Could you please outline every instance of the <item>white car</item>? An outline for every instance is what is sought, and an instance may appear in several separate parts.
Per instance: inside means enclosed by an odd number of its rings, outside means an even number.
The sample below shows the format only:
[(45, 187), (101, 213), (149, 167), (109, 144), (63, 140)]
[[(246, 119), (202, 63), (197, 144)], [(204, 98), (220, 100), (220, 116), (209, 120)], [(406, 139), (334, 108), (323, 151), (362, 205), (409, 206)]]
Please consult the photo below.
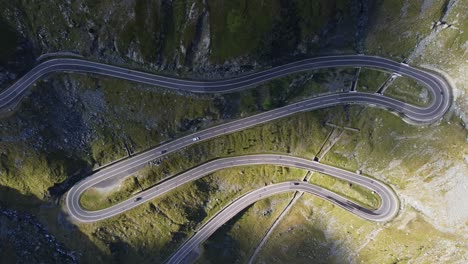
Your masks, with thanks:
[(194, 142), (199, 140), (201, 138), (199, 137), (195, 137), (192, 139)]

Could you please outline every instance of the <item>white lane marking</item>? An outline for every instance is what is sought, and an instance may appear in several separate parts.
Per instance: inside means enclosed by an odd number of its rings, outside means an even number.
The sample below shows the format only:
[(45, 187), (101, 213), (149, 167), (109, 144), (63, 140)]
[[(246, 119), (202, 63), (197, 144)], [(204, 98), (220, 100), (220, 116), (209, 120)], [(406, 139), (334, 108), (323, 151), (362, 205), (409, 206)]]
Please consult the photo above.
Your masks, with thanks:
[[(349, 178), (342, 174), (355, 175), (353, 173), (326, 165), (290, 156), (268, 154), (266, 155), (262, 155), (244, 156), (232, 158), (226, 158), (206, 163), (189, 171), (169, 180), (161, 185), (155, 186), (156, 189), (151, 189), (146, 192), (139, 194), (145, 197), (145, 201), (147, 201), (190, 181), (201, 178), (206, 171), (202, 170), (205, 167), (214, 167), (220, 165), (225, 165), (225, 167), (218, 167), (217, 170), (231, 166), (243, 166), (253, 164), (275, 164), (287, 166), (301, 167), (312, 170), (316, 170), (317, 165), (330, 168), (331, 172), (322, 172), (324, 173), (362, 185), (367, 188), (370, 187), (366, 184), (374, 185), (374, 188), (369, 188), (372, 190), (380, 190), (385, 195), (380, 195), (382, 202), (377, 212), (387, 204), (391, 205), (394, 203), (388, 202), (392, 199), (388, 199), (388, 192), (392, 197), (393, 192), (379, 182), (358, 174), (357, 176), (359, 180), (359, 177), (369, 179), (365, 183), (358, 181), (353, 177)], [(78, 211), (73, 211), (76, 213), (86, 218), (93, 218), (89, 221), (86, 220), (82, 222), (94, 222), (93, 217), (98, 217), (101, 213), (101, 219), (108, 218), (120, 213), (119, 209), (123, 206), (130, 206), (126, 209), (129, 210), (139, 205), (139, 204), (132, 204), (133, 198), (132, 198), (112, 207), (98, 211), (89, 212), (85, 211), (89, 215), (83, 215)], [(178, 178), (184, 176), (188, 179), (177, 181)], [(292, 164), (292, 163), (302, 162), (306, 164)], [(242, 162), (239, 164), (234, 164), (235, 161)], [(188, 178), (191, 174), (193, 178)], [(165, 187), (167, 188), (164, 190), (160, 190)], [(383, 215), (387, 215), (384, 211)], [(196, 175), (193, 174), (197, 171)]]
[[(304, 70), (312, 70), (310, 69), (306, 69), (306, 67), (311, 65), (296, 63), (300, 65), (298, 65), (294, 67), (289, 68), (285, 67), (281, 70), (276, 72), (273, 68), (270, 72), (272, 73), (270, 75), (276, 74), (274, 78), (278, 77), (277, 72), (288, 71), (295, 68), (304, 68)], [(381, 65), (385, 65), (385, 63), (369, 60), (368, 62), (373, 65), (369, 66), (372, 67), (378, 67), (379, 63)], [(414, 72), (404, 74), (413, 77), (412, 74), (422, 76), (427, 79), (424, 75), (418, 73), (419, 70), (415, 69), (413, 69)], [(242, 81), (238, 83), (243, 83), (255, 80), (255, 78), (249, 78), (251, 77), (248, 78), (244, 76), (245, 77), (241, 77), (238, 79), (245, 79)], [(436, 78), (439, 82), (444, 83), (444, 81), (435, 75), (426, 73), (427, 72), (419, 71), (421, 72)], [(8, 95), (14, 92), (19, 92), (13, 89), (9, 92), (5, 90), (5, 93), (0, 94), (1, 96)], [(21, 84), (30, 81), (30, 79), (26, 79), (22, 78), (17, 83)], [(262, 75), (262, 72), (260, 72), (255, 75), (260, 77), (255, 77), (259, 79), (264, 77), (269, 75)], [(109, 70), (107, 68), (107, 71), (114, 72), (118, 73), (122, 75), (129, 75), (125, 72), (121, 72)], [(389, 103), (389, 105), (397, 109), (399, 109), (398, 105), (396, 104)], [(139, 78), (145, 78), (147, 77), (133, 75), (135, 76), (130, 76), (136, 79)], [(37, 73), (35, 74), (40, 75), (42, 70), (44, 72), (47, 68), (46, 66), (45, 68), (41, 70)], [(149, 156), (153, 155), (149, 152), (146, 152), (144, 157)], [(326, 61), (317, 61), (314, 63), (329, 63)], [(359, 63), (361, 63), (366, 60), (362, 60), (362, 57), (358, 59)], [(86, 67), (92, 67), (92, 66), (80, 64), (79, 66)], [(416, 114), (420, 114), (408, 109), (407, 108), (406, 111), (415, 113)], [(221, 86), (225, 86), (232, 85), (232, 83), (230, 83), (223, 85), (219, 85)], [(175, 145), (178, 146), (184, 144), (184, 142), (180, 142), (180, 143)], [(349, 60), (335, 60), (338, 61), (344, 61), (349, 63)], [(323, 105), (313, 106), (314, 107), (322, 107), (325, 105), (321, 104)], [(263, 79), (260, 81), (265, 82), (263, 81), (267, 81), (270, 79)], [(420, 79), (418, 80), (422, 82), (428, 84), (428, 83)], [(337, 103), (327, 104), (329, 105), (333, 105), (341, 102), (335, 102)], [(420, 119), (423, 120), (433, 120), (429, 118), (425, 118), (427, 119)], [(29, 78), (31, 78), (35, 77), (33, 73)], [(131, 163), (124, 166), (125, 167), (127, 167), (133, 163), (129, 162)], [(443, 107), (447, 108), (445, 107), (450, 103), (446, 101), (446, 106)], [(416, 109), (422, 109), (424, 108), (413, 107)], [(309, 60), (310, 64), (313, 64), (312, 60)], [(330, 67), (338, 65), (336, 64), (326, 67)], [(121, 70), (125, 70), (117, 67), (113, 67)], [(19, 94), (23, 92), (25, 90), (20, 90)], [(260, 118), (268, 118), (267, 116), (263, 116)], [(277, 117), (273, 117), (269, 119), (272, 120), (276, 118)], [(51, 65), (53, 66), (48, 66), (51, 67), (55, 67), (58, 65)], [(142, 161), (137, 159), (134, 163), (140, 161)], [(432, 112), (436, 112), (437, 108), (432, 111)], [(182, 85), (179, 83), (175, 84), (173, 85)], [(432, 81), (433, 80), (428, 79), (433, 83), (436, 83)], [(206, 84), (207, 83), (199, 82), (202, 84)], [(363, 102), (365, 98), (363, 95)], [(404, 109), (405, 105), (403, 105), (403, 111)], [(278, 115), (282, 114), (281, 111)], [(392, 63), (388, 63), (389, 66)], [(191, 81), (187, 81), (188, 84)], [(226, 81), (220, 81), (223, 82), (228, 82)], [(380, 66), (384, 68), (386, 67), (382, 66)], [(132, 70), (128, 70), (126, 71), (130, 71)], [(166, 77), (162, 77), (163, 79)], [(161, 80), (157, 80), (155, 81), (159, 81)], [(247, 85), (251, 85), (253, 84), (249, 84)], [(293, 62), (291, 65), (294, 64)], [(278, 67), (281, 68), (282, 66)], [(111, 66), (106, 66), (109, 67)], [(118, 77), (120, 76), (115, 76)], [(446, 88), (448, 87), (443, 87)]]
[[(50, 66), (44, 68), (39, 71), (40, 72), (46, 69), (62, 65), (67, 66), (95, 67), (95, 69), (99, 69), (99, 66), (106, 67), (106, 65), (94, 62), (72, 59), (63, 59), (69, 61), (77, 61), (82, 64), (65, 63), (59, 64), (61, 63), (54, 64)], [(125, 79), (122, 75), (133, 77), (135, 81), (139, 81), (145, 83), (145, 81), (137, 80), (135, 79), (139, 78), (155, 80), (160, 76), (158, 75), (150, 75), (154, 78), (149, 78), (128, 74), (128, 69), (127, 71), (125, 68), (113, 67), (120, 70), (119, 71), (115, 71), (107, 69), (105, 71), (117, 73), (118, 74), (106, 74), (104, 75), (112, 76)], [(394, 63), (384, 63), (385, 59), (382, 58), (381, 61), (377, 61), (364, 59), (360, 58), (356, 59), (351, 57), (351, 59), (345, 60), (333, 60), (332, 62), (347, 62), (349, 63), (342, 66), (345, 66), (354, 60), (362, 62), (363, 61), (368, 62), (371, 67), (382, 64), (381, 68), (385, 68), (385, 66), (396, 67)], [(427, 74), (434, 77), (442, 83), (447, 84), (433, 74), (429, 74), (416, 68), (411, 68), (410, 73), (404, 75), (415, 77), (410, 74), (417, 75), (426, 79), (428, 78), (423, 74)], [(206, 86), (211, 83), (221, 87), (231, 85), (237, 85), (241, 83), (247, 82), (253, 80), (249, 79), (242, 81), (235, 81), (242, 78), (241, 76), (240, 78), (231, 80), (232, 82), (228, 84), (216, 84), (216, 82), (199, 82)], [(277, 72), (273, 72), (268, 74), (261, 75), (252, 79), (262, 79), (260, 82), (264, 82), (270, 80), (274, 78), (279, 78)], [(432, 92), (434, 96), (435, 101), (438, 95), (435, 91), (435, 87), (434, 87), (425, 81), (421, 79), (416, 79), (424, 83), (427, 88)], [(288, 68), (280, 70), (282, 71), (288, 71), (295, 68), (300, 68), (307, 67), (309, 64), (301, 64)], [(13, 88), (9, 94), (8, 89), (1, 94), (0, 93), (0, 98), (3, 96), (7, 96), (13, 92)], [(324, 63), (329, 63), (329, 61), (320, 61), (316, 62), (312, 62), (311, 64)], [(175, 85), (180, 85), (182, 84), (168, 83), (169, 84), (173, 84), (175, 87), (165, 87), (170, 88), (179, 89)], [(264, 79), (263, 76), (268, 76), (270, 75), (275, 75), (271, 78)], [(2, 105), (3, 106), (7, 104), (15, 98), (14, 96), (13, 98)], [(24, 86), (26, 87), (20, 91), (18, 95), (22, 93), (28, 86)], [(79, 70), (82, 72), (92, 72), (89, 70)], [(33, 74), (33, 75), (24, 82), (30, 81), (28, 80), (37, 74)], [(340, 67), (340, 65), (334, 64), (333, 67)], [(429, 79), (429, 81), (438, 86), (436, 83)], [(178, 80), (174, 78), (173, 81), (175, 82)], [(39, 68), (42, 64), (35, 67)], [(43, 63), (45, 64), (54, 60)], [(332, 67), (333, 66), (328, 66), (324, 68)], [(397, 67), (397, 70), (402, 69)], [(126, 78), (132, 80), (132, 78)], [(248, 84), (249, 86), (254, 84)], [(310, 70), (309, 68), (305, 70)], [(418, 71), (422, 73), (421, 75)], [(217, 82), (222, 82), (221, 80)], [(237, 87), (233, 89), (238, 89)], [(434, 111), (438, 109), (437, 107)], [(290, 74), (291, 72), (286, 73)]]
[(272, 196), (281, 193), (301, 190), (333, 203), (354, 214), (357, 204), (351, 202), (353, 208), (348, 208), (344, 206), (332, 199), (327, 198), (327, 195), (330, 196), (339, 201), (344, 202), (348, 201), (347, 199), (341, 196), (320, 187), (307, 183), (302, 182), (298, 186), (289, 184), (295, 181), (288, 182), (275, 184), (260, 188), (247, 193), (235, 200), (219, 211), (200, 228), (197, 233), (183, 243), (179, 248), (169, 259), (168, 263), (178, 263), (183, 259), (193, 250), (201, 244), (225, 223), (244, 209), (250, 205), (258, 201)]
[[(80, 186), (78, 182), (77, 192), (81, 193), (83, 192), (79, 190), (85, 190), (82, 188), (87, 188), (92, 186), (104, 180), (113, 176), (112, 173), (115, 172), (121, 171), (125, 168), (130, 166), (131, 165), (135, 164), (134, 167), (140, 166), (155, 158), (150, 156), (149, 159), (147, 156), (143, 156), (143, 158), (139, 160), (137, 159), (122, 167), (116, 167), (118, 168), (104, 173), (98, 177), (93, 177), (94, 183), (91, 185), (86, 182), (81, 186)], [(243, 128), (239, 128), (231, 131), (229, 132), (234, 132), (234, 131), (242, 129)], [(326, 100), (321, 100), (322, 105), (325, 101)], [(158, 150), (162, 148), (162, 146), (161, 146), (157, 148)], [(180, 145), (184, 143), (182, 142), (178, 144), (175, 145)], [(265, 114), (266, 113), (262, 113), (261, 115)], [(184, 138), (181, 138), (181, 142), (182, 140)], [(273, 118), (269, 119), (272, 120)], [(190, 134), (189, 136), (186, 137), (190, 137)], [(190, 141), (189, 143), (186, 144), (190, 144)], [(323, 105), (320, 106), (323, 107)], [(91, 181), (92, 180), (88, 181), (91, 182)], [(76, 186), (77, 185), (73, 186), (76, 187)], [(275, 117), (278, 118), (280, 117)], [(131, 166), (130, 169), (132, 168)]]

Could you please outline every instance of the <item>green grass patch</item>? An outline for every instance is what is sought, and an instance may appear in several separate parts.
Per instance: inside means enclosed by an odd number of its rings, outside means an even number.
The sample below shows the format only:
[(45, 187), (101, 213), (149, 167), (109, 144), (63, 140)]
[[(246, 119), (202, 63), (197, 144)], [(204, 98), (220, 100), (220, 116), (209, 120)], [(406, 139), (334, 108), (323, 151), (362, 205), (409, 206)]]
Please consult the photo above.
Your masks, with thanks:
[(311, 183), (332, 191), (356, 203), (368, 208), (378, 208), (381, 202), (379, 196), (372, 193), (372, 191), (366, 188), (356, 184), (350, 184), (349, 182), (327, 175), (315, 172), (314, 172), (311, 177), (309, 181)]
[(206, 262), (217, 263), (223, 262), (232, 263), (246, 263), (263, 236), (271, 225), (281, 212), (284, 207), (289, 203), (293, 193), (285, 193), (261, 200), (246, 209), (239, 215), (229, 221), (212, 235), (203, 245), (203, 254), (197, 259), (196, 263), (208, 263)]
[[(184, 242), (196, 230), (211, 217), (235, 198), (249, 191), (256, 189), (269, 183), (301, 178), (305, 172), (299, 169), (291, 169), (283, 167), (265, 165), (267, 166), (250, 166), (221, 170), (196, 181), (187, 184), (130, 211), (126, 213), (100, 222), (78, 226), (84, 234), (92, 234), (90, 237), (104, 253), (113, 259), (128, 260), (132, 258), (140, 262), (155, 260), (161, 263)], [(272, 200), (272, 205), (264, 203), (254, 207), (256, 214), (269, 210), (264, 208), (274, 205), (282, 201)]]
[[(198, 144), (189, 147), (183, 150), (171, 154), (166, 158), (162, 160), (160, 166), (147, 167), (141, 174), (143, 175), (138, 178), (139, 182), (144, 189), (149, 188), (153, 186), (162, 179), (173, 176), (181, 172), (189, 169), (208, 160), (223, 157), (260, 153), (288, 153), (295, 155), (311, 158), (315, 155), (319, 148), (328, 131), (320, 125), (320, 119), (316, 113), (304, 113), (285, 120), (278, 120), (262, 125), (232, 134), (223, 136)], [(94, 203), (103, 202), (100, 206), (95, 204), (93, 208), (101, 208), (118, 202), (131, 197), (131, 194), (136, 192), (140, 188), (129, 181), (129, 185), (108, 195), (108, 197), (119, 197), (119, 199), (94, 199)], [(292, 125), (285, 125), (285, 122)]]
[(419, 42), (421, 40), (431, 32), (431, 26), (434, 21), (438, 21), (441, 17), (444, 6), (444, 1), (436, 1), (425, 10), (421, 8), (425, 1), (384, 0), (372, 4), (369, 21), (370, 26), (365, 43), (367, 51), (366, 53), (379, 55), (393, 58), (399, 60), (409, 56)]
[(332, 259), (332, 255), (333, 241), (328, 240), (326, 232), (317, 222), (321, 222), (316, 215), (315, 209), (318, 204), (311, 205), (311, 202), (303, 195), (282, 219), (273, 231), (254, 261), (256, 263), (330, 263)]
[(222, 63), (224, 60), (244, 55), (248, 55), (256, 49), (264, 35), (271, 30), (272, 24), (275, 16), (279, 15), (279, 4), (277, 0), (256, 1), (238, 0), (221, 0), (210, 2), (208, 6), (210, 14), (210, 26), (212, 51), (211, 58), (213, 61)]
[(398, 77), (392, 84), (388, 86), (384, 94), (387, 96), (397, 99), (407, 103), (419, 106), (425, 106), (429, 104), (432, 100), (432, 95), (426, 87), (416, 81), (406, 77)]
[(446, 160), (460, 160), (466, 134), (466, 131), (459, 120), (453, 116), (449, 123), (443, 122), (439, 125), (426, 127), (410, 125), (402, 121), (400, 117), (390, 114), (384, 110), (373, 108), (362, 108), (358, 106), (350, 107), (351, 126), (360, 129), (360, 133), (346, 131), (340, 140), (325, 157), (322, 162), (352, 170), (362, 169), (364, 174), (371, 175), (378, 178), (382, 172), (388, 173), (387, 181), (403, 189), (412, 177), (418, 177), (424, 179), (431, 175), (431, 168), (439, 170), (445, 168), (437, 167), (437, 161), (441, 159)]
[[(400, 226), (394, 225), (384, 229), (373, 239), (373, 243), (369, 243), (366, 247), (361, 250), (359, 256), (360, 261), (365, 262), (375, 260), (376, 257), (384, 263), (403, 262), (414, 260), (421, 263), (431, 263), (438, 255), (447, 250), (447, 245), (448, 241), (458, 241), (457, 237), (440, 231), (435, 228), (421, 216), (416, 215), (413, 210), (409, 210), (409, 216), (405, 215), (408, 218)], [(466, 252), (467, 247), (459, 244), (458, 250), (454, 251), (450, 256), (446, 256), (447, 262), (456, 262), (464, 254), (461, 252)], [(386, 250), (378, 250), (378, 248), (384, 248), (385, 246)]]
[(106, 208), (123, 201), (134, 195), (141, 190), (137, 177), (129, 177), (119, 183), (118, 192), (111, 192), (109, 195), (105, 190), (98, 188), (91, 188), (87, 190), (81, 195), (80, 200), (80, 205), (85, 209), (93, 211), (102, 209)]
[(449, 249), (451, 254), (446, 256), (446, 260), (456, 262), (465, 252), (466, 247), (459, 244), (459, 237), (442, 232), (436, 229), (411, 208), (404, 210), (399, 217), (388, 223), (384, 227), (377, 223), (363, 220), (334, 205), (310, 195), (305, 194), (288, 213), (273, 232), (256, 259), (257, 263), (316, 263), (373, 262), (376, 258), (381, 259), (383, 263), (390, 263), (413, 260), (423, 263), (431, 263)]
[(363, 68), (361, 68), (361, 69), (357, 85), (357, 91), (364, 92), (368, 92), (372, 93), (377, 91), (380, 87), (390, 76), (390, 74), (385, 72), (371, 69)]

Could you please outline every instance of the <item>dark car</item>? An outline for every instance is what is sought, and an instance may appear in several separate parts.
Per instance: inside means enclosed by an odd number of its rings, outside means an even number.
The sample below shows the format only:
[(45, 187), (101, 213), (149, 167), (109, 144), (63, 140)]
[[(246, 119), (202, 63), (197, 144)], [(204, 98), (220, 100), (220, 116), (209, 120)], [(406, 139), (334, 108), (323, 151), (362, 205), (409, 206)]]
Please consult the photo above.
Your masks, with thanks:
[(294, 182), (294, 185), (299, 185), (299, 183), (298, 182)]
[(137, 197), (135, 200), (135, 202), (137, 202), (141, 200), (143, 198), (141, 197)]
[(168, 150), (163, 150), (162, 149), (161, 154), (165, 154), (167, 151)]

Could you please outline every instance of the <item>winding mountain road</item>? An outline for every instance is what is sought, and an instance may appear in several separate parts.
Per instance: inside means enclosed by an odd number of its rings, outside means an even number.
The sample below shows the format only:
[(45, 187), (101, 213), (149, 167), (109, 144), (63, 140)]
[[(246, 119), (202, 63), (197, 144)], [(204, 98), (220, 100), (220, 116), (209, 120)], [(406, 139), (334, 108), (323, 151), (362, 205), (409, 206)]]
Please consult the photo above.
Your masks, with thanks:
[[(362, 210), (351, 211), (361, 217), (369, 220), (378, 221), (388, 221), (398, 212), (398, 199), (389, 187), (376, 180), (354, 173), (317, 162), (295, 157), (285, 155), (269, 154), (260, 154), (258, 155), (249, 155), (217, 159), (203, 164), (169, 179), (149, 189), (138, 194), (141, 199), (137, 201), (133, 197), (116, 205), (97, 211), (88, 211), (82, 208), (80, 204), (80, 197), (82, 193), (93, 186), (97, 183), (112, 177), (113, 173), (104, 174), (99, 177), (89, 177), (73, 186), (67, 194), (66, 205), (71, 216), (75, 219), (81, 222), (93, 222), (109, 218), (131, 209), (170, 191), (180, 186), (222, 169), (242, 166), (266, 164), (300, 168), (315, 171), (333, 176), (365, 187), (375, 192), (381, 199), (381, 203), (379, 208), (375, 210), (365, 210), (357, 205), (353, 206)], [(328, 196), (323, 198), (331, 197), (329, 201), (340, 201), (341, 197), (331, 192)], [(344, 209), (348, 209), (345, 205)]]
[(165, 194), (185, 184), (222, 169), (244, 166), (265, 164), (299, 168), (331, 175), (342, 180), (362, 186), (371, 190), (380, 197), (381, 201), (378, 208), (365, 208), (337, 194), (317, 186), (304, 182), (297, 181), (280, 183), (266, 186), (248, 193), (227, 206), (203, 226), (197, 233), (184, 243), (176, 253), (170, 258), (169, 263), (180, 263), (192, 252), (196, 251), (199, 245), (225, 223), (245, 208), (259, 200), (276, 194), (293, 191), (304, 191), (331, 202), (354, 214), (367, 220), (383, 222), (390, 220), (397, 214), (399, 207), (398, 199), (393, 191), (389, 187), (377, 180), (327, 165), (301, 158), (283, 155), (271, 154), (259, 154), (225, 158), (210, 161), (174, 177), (138, 194), (139, 199), (131, 198), (116, 205), (97, 211), (88, 211), (83, 209), (80, 204), (80, 195), (95, 184), (95, 181), (82, 181), (73, 187), (67, 194), (66, 205), (72, 217), (81, 222), (93, 222), (109, 218), (131, 209), (155, 198)]
[(307, 59), (232, 79), (212, 81), (202, 81), (184, 80), (152, 74), (80, 59), (64, 58), (48, 60), (38, 65), (0, 94), (0, 111), (10, 111), (18, 105), (33, 83), (48, 74), (56, 72), (81, 72), (109, 76), (166, 88), (198, 93), (223, 93), (248, 88), (270, 80), (298, 72), (322, 68), (337, 67), (367, 67), (407, 76), (423, 84), (432, 95), (432, 101), (428, 106), (420, 107), (408, 104), (379, 94), (365, 93), (353, 91), (323, 95), (245, 118), (206, 129), (161, 145), (118, 162), (98, 171), (74, 185), (67, 194), (66, 203), (69, 213), (78, 222), (94, 222), (117, 215), (168, 192), (184, 184), (224, 168), (260, 164), (269, 164), (300, 168), (324, 173), (365, 187), (375, 192), (382, 199), (379, 208), (364, 208), (334, 193), (304, 182), (286, 182), (266, 186), (248, 193), (234, 201), (206, 223), (195, 235), (185, 242), (179, 250), (171, 256), (169, 263), (180, 263), (216, 230), (244, 208), (258, 200), (279, 193), (291, 191), (304, 191), (329, 201), (362, 218), (374, 221), (388, 221), (397, 214), (399, 206), (397, 197), (389, 187), (379, 181), (347, 171), (309, 160), (284, 155), (262, 154), (218, 159), (208, 162), (167, 180), (139, 194), (139, 199), (132, 198), (105, 209), (97, 211), (87, 211), (80, 206), (80, 195), (86, 190), (106, 180), (125, 178), (143, 168), (153, 160), (196, 143), (298, 113), (343, 104), (361, 104), (383, 108), (399, 114), (408, 122), (416, 124), (429, 124), (439, 121), (449, 109), (451, 101), (451, 88), (447, 81), (439, 75), (380, 57), (357, 55), (341, 55)]
[[(50, 73), (61, 72), (82, 72), (114, 77), (127, 80), (153, 85), (165, 88), (197, 93), (225, 93), (254, 86), (267, 81), (294, 73), (322, 68), (339, 67), (366, 67), (378, 69), (395, 73), (409, 77), (425, 85), (432, 94), (433, 101), (426, 107), (417, 107), (388, 97), (378, 98), (382, 95), (356, 92), (340, 93), (330, 96), (337, 102), (334, 104), (347, 103), (368, 104), (393, 110), (403, 115), (415, 123), (431, 123), (440, 119), (450, 106), (451, 98), (451, 88), (445, 79), (433, 73), (425, 71), (387, 59), (379, 57), (360, 55), (341, 55), (339, 56), (327, 56), (307, 59), (272, 68), (264, 71), (226, 80), (208, 81), (202, 81), (184, 80), (147, 73), (76, 58), (62, 58), (48, 60), (39, 64), (0, 94), (0, 111), (7, 111), (15, 107), (26, 94), (30, 86), (39, 79)], [(330, 106), (324, 103), (324, 107)]]
[[(385, 208), (382, 206), (377, 210), (371, 210), (360, 206), (330, 191), (309, 183), (298, 181), (290, 181), (266, 186), (248, 193), (237, 199), (230, 204), (213, 217), (204, 225), (173, 254), (167, 262), (168, 264), (185, 263), (190, 263), (197, 254), (198, 247), (212, 235), (212, 234), (240, 212), (252, 204), (262, 199), (278, 194), (287, 192), (302, 191), (316, 196), (333, 203), (341, 207), (366, 219), (381, 221), (385, 218), (389, 219), (396, 214), (398, 207)], [(397, 200), (392, 202), (398, 204)], [(381, 218), (384, 214), (387, 217)], [(393, 198), (394, 196), (389, 196)]]

